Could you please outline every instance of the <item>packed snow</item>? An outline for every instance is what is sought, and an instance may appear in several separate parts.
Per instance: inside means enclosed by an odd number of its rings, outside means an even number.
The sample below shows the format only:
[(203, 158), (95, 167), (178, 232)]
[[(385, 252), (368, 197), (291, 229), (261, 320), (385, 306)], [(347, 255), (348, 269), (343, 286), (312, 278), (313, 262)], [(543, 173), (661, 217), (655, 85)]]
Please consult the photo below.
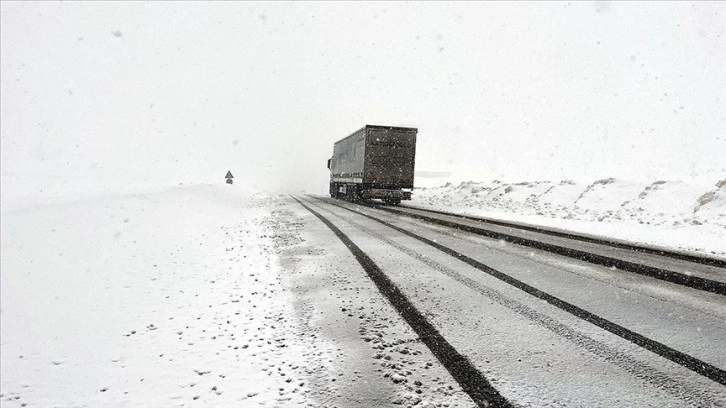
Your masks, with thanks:
[[(372, 258), (454, 346), (471, 359), (504, 396), (516, 406), (721, 406), (726, 399), (723, 387), (711, 380), (684, 372), (682, 368), (593, 325), (520, 290), (496, 276), (471, 267), (470, 261), (438, 251), (410, 236), (394, 232), (377, 222), (329, 204), (313, 204)], [(726, 340), (723, 297), (719, 295), (699, 293), (683, 287), (671, 287), (642, 276), (578, 261), (564, 260), (551, 254), (389, 213), (344, 203), (342, 206), (371, 215), (444, 246), (502, 272), (658, 341), (719, 366), (725, 362), (719, 351)]]
[(502, 181), (449, 183), (442, 185), (417, 188), (409, 205), (417, 207), (534, 225), (686, 252), (726, 258), (726, 179), (703, 184), (659, 180), (647, 183), (607, 178), (587, 183), (565, 180), (561, 181), (509, 182)]
[(184, 185), (133, 194), (118, 194), (24, 207), (19, 204), (2, 213), (0, 291), (0, 403), (4, 406), (354, 406), (407, 405), (428, 406), (469, 406), (470, 400), (358, 268), (344, 245), (329, 245), (335, 238), (316, 218), (286, 197), (280, 198), (222, 182), (218, 185)]

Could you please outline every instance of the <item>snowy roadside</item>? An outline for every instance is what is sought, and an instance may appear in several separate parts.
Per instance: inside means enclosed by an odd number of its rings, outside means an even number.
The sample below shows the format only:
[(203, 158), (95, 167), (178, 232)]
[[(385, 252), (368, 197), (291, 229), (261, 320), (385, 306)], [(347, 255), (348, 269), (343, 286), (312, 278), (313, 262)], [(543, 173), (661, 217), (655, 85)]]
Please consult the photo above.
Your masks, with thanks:
[(486, 182), (466, 182), (456, 185), (449, 183), (442, 186), (416, 188), (411, 205), (417, 207), (541, 226), (595, 236), (665, 248), (673, 250), (726, 258), (726, 180), (704, 185), (667, 181), (657, 181), (650, 183), (639, 183), (609, 178), (587, 184), (566, 180), (559, 182), (548, 181), (508, 183), (498, 181)]
[(7, 212), (2, 216), (2, 405), (12, 402), (22, 406), (178, 406), (196, 402), (202, 405), (264, 404), (285, 401), (285, 405), (305, 402), (308, 391), (297, 361), (306, 344), (290, 334), (296, 331), (288, 295), (282, 290), (273, 269), (269, 237), (262, 222), (270, 215), (261, 198), (231, 187), (194, 186), (141, 195), (110, 196), (74, 203)]
[(471, 402), (376, 290), (344, 246), (312, 216), (288, 198), (254, 194), (233, 186), (198, 185), (172, 188), (154, 193), (106, 196), (74, 202), (7, 211), (2, 214), (0, 397), (1, 406), (358, 406), (467, 406)]
[(384, 297), (353, 256), (337, 237), (312, 214), (289, 198), (276, 202), (273, 220), (283, 279), (293, 294), (296, 313), (306, 332), (318, 342), (322, 339), (329, 340), (318, 348), (327, 348), (330, 360), (313, 362), (328, 366), (313, 372), (312, 381), (315, 390), (324, 390), (317, 395), (320, 406), (333, 407), (474, 407), (473, 403), (447, 371)]

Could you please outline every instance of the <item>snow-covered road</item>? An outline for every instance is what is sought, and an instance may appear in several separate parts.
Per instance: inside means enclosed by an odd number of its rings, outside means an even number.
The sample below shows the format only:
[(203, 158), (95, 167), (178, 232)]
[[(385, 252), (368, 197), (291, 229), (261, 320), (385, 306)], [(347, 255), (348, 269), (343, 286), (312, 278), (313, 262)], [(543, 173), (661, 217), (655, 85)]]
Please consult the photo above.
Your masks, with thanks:
[[(178, 186), (148, 194), (108, 196), (63, 204), (24, 208), (2, 213), (0, 397), (3, 406), (255, 406), (365, 407), (380, 406), (466, 407), (476, 405), (432, 349), (402, 317), (339, 238), (321, 220), (291, 197), (255, 194), (234, 186)], [(425, 243), (364, 216), (314, 198), (304, 197), (302, 202), (331, 222), (373, 261), (435, 330), (513, 406), (726, 406), (725, 386), (523, 291)], [(346, 203), (336, 203), (380, 219), (449, 248), (607, 320), (721, 370), (726, 369), (726, 304), (725, 297), (570, 259)]]
[[(467, 355), (512, 403), (526, 405), (611, 406), (621, 404), (637, 406), (720, 405), (726, 398), (724, 386), (706, 378), (548, 304), (410, 237), (353, 212), (313, 200), (315, 206), (376, 262), (457, 349)], [(647, 278), (563, 258), (542, 252), (402, 218), (372, 209), (343, 204), (347, 207), (379, 218), (464, 254), (515, 278), (648, 338), (720, 368), (726, 367), (721, 351), (726, 345), (726, 307), (722, 296), (704, 293)]]
[(630, 242), (618, 241), (614, 242), (562, 231), (542, 229), (537, 227), (518, 224), (499, 224), (495, 221), (481, 220), (440, 212), (435, 212), (402, 206), (381, 206), (389, 211), (406, 215), (442, 225), (466, 230), (496, 239), (502, 239), (506, 241), (588, 261), (599, 264), (659, 278), (679, 284), (726, 295), (726, 260), (718, 257), (689, 254), (681, 252), (674, 252), (649, 246), (634, 245)]

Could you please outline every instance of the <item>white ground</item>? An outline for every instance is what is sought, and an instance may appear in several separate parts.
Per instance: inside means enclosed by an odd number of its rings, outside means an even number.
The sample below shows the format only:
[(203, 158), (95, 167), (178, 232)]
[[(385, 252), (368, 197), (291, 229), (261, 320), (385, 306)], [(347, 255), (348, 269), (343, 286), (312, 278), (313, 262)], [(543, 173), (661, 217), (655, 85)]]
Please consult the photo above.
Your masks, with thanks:
[[(348, 251), (322, 223), (288, 197), (256, 193), (234, 185), (189, 185), (131, 194), (106, 195), (72, 201), (10, 207), (2, 212), (0, 290), (0, 405), (5, 406), (298, 406), (361, 407), (380, 406), (455, 407), (472, 405), (470, 400), (377, 290)], [(533, 323), (518, 327), (506, 307), (500, 311), (481, 299), (482, 294), (448, 278), (465, 272), (488, 288), (503, 285), (429, 251), (416, 256), (417, 243), (389, 247), (378, 242), (375, 233), (358, 227), (343, 209), (333, 218), (398, 281), (453, 344), (472, 357), (507, 397), (520, 404), (606, 404), (639, 384), (637, 371), (680, 381), (684, 370), (667, 362), (662, 372), (631, 362), (629, 346), (616, 339), (620, 351), (603, 354), (616, 363), (601, 369), (614, 370), (617, 387), (582, 393), (580, 378), (595, 379), (600, 371), (591, 356), (555, 335), (546, 367), (558, 367), (556, 355), (576, 355), (579, 377), (563, 378), (538, 371), (538, 365), (519, 370), (520, 353), (528, 353), (529, 337), (521, 337)], [(720, 323), (705, 323), (723, 311), (718, 299), (683, 309), (705, 311), (704, 321), (710, 337), (723, 342)], [(471, 253), (495, 257), (484, 261), (506, 270), (514, 262), (496, 242), (491, 250), (482, 252), (479, 238)], [(679, 343), (679, 335), (667, 335), (665, 340), (719, 365), (719, 357), (695, 343)], [(660, 292), (638, 299), (641, 289), (628, 288), (642, 307), (653, 302), (684, 303), (683, 296), (663, 300)], [(674, 396), (651, 390), (639, 396), (641, 404), (672, 404)], [(702, 396), (698, 387), (684, 391), (704, 401), (722, 400), (723, 394), (713, 388)], [(449, 233), (420, 224), (417, 228), (444, 242)], [(510, 295), (538, 310), (542, 303), (514, 290)], [(569, 322), (575, 330), (593, 331), (587, 324)], [(471, 244), (455, 239), (453, 245), (464, 251)], [(562, 264), (554, 269), (591, 270)], [(561, 329), (546, 326), (543, 335)], [(502, 336), (499, 342), (487, 342), (490, 336)], [(528, 267), (514, 267), (514, 272), (529, 271)], [(430, 270), (420, 263), (439, 265)], [(602, 313), (616, 313), (607, 306)], [(555, 317), (566, 323), (570, 317)]]
[(343, 245), (329, 245), (337, 239), (308, 212), (305, 220), (277, 208), (277, 199), (232, 186), (199, 185), (174, 187), (142, 194), (110, 195), (64, 203), (15, 208), (2, 213), (2, 239), (0, 359), (0, 405), (5, 406), (340, 406), (380, 406), (417, 403), (421, 406), (468, 406), (468, 399), (362, 273), (350, 277), (348, 270), (356, 262)]
[[(290, 303), (278, 287), (262, 224), (269, 212), (238, 189), (198, 186), (170, 189), (152, 194), (101, 197), (85, 201), (12, 211), (2, 216), (2, 400), (39, 406), (159, 406), (182, 405), (195, 401), (227, 405), (245, 400), (247, 404), (279, 398), (303, 399), (299, 396), (307, 390), (293, 361), (303, 351), (296, 338), (284, 335), (292, 326)], [(266, 375), (279, 369), (288, 374), (284, 377)]]
[[(726, 388), (689, 371), (550, 305), (427, 245), (361, 216), (327, 204), (316, 207), (334, 222), (373, 259), (455, 347), (470, 358), (507, 399), (519, 406), (567, 406), (590, 407), (634, 406), (725, 406)], [(636, 332), (720, 367), (726, 362), (719, 352), (726, 344), (726, 308), (722, 297), (587, 263), (562, 258), (548, 253), (446, 228), (368, 208), (357, 209), (450, 248), (537, 288), (606, 318)]]
[(586, 183), (565, 180), (558, 182), (549, 181), (509, 183), (499, 181), (485, 182), (469, 182), (432, 186), (432, 180), (422, 180), (425, 187), (415, 189), (411, 206), (538, 225), (656, 246), (726, 258), (726, 179), (709, 183), (698, 184), (669, 181), (656, 181), (648, 183), (634, 182), (609, 178)]

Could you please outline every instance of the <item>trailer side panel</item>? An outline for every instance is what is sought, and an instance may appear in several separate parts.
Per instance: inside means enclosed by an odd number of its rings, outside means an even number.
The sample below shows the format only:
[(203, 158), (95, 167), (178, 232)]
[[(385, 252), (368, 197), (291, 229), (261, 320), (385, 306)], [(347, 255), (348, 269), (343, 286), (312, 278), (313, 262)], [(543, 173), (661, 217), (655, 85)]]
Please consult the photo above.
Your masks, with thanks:
[(334, 151), (331, 163), (331, 182), (340, 183), (362, 183), (364, 170), (365, 144), (365, 127), (347, 137), (335, 143), (334, 147)]

